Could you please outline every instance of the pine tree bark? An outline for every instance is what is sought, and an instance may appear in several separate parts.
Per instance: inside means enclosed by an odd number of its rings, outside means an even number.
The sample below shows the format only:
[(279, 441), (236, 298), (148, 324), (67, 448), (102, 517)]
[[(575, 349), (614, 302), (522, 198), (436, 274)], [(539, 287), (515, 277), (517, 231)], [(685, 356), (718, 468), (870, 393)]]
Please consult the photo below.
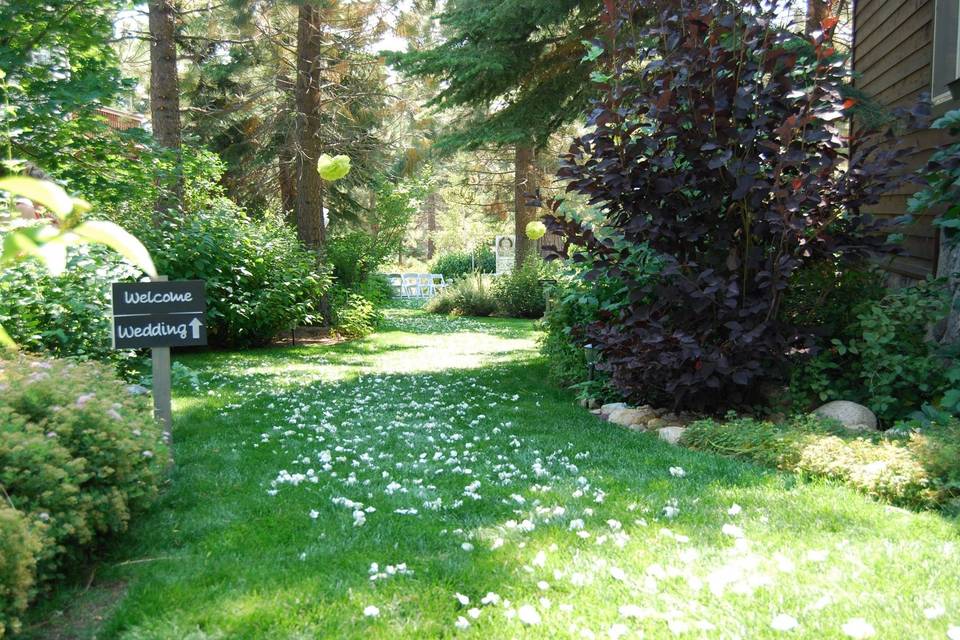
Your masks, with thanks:
[(536, 244), (526, 236), (526, 225), (536, 219), (536, 208), (527, 205), (527, 200), (536, 188), (535, 150), (532, 144), (518, 144), (515, 149), (515, 237), (515, 258), (517, 267), (523, 264), (528, 255), (532, 254)]
[(433, 260), (436, 248), (435, 247), (434, 234), (437, 228), (437, 202), (439, 195), (435, 192), (431, 192), (426, 198), (424, 203), (426, 216), (427, 236), (427, 261)]
[(182, 209), (183, 191), (183, 178), (181, 162), (181, 129), (179, 85), (177, 67), (175, 0), (150, 0), (148, 4), (149, 19), (151, 72), (150, 99), (153, 134), (160, 145), (172, 151), (174, 156), (174, 173), (159, 184), (159, 195), (155, 206), (154, 223), (159, 224), (170, 212)]
[(323, 185), (317, 169), (317, 161), (321, 153), (320, 124), (319, 112), (323, 95), (321, 91), (323, 70), (322, 49), (322, 36), (323, 18), (321, 8), (308, 2), (299, 6), (298, 15), (296, 101), (297, 121), (295, 172), (296, 195), (294, 211), (299, 239), (310, 249), (318, 251), (324, 247), (326, 238), (323, 216)]

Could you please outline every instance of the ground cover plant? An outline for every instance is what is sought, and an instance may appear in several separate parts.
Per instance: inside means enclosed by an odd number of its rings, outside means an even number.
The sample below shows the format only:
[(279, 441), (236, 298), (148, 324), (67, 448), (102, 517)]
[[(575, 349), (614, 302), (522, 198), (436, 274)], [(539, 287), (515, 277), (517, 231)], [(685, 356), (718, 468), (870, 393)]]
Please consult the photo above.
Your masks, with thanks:
[(778, 313), (790, 278), (805, 265), (836, 255), (843, 260), (861, 259), (883, 237), (869, 236), (870, 220), (860, 209), (897, 184), (898, 151), (877, 146), (880, 138), (858, 138), (848, 159), (838, 125), (856, 102), (844, 96), (849, 74), (830, 41), (837, 21), (829, 17), (809, 39), (777, 26), (773, 9), (760, 3), (703, 2), (669, 3), (651, 27), (634, 28), (634, 16), (643, 14), (644, 2), (608, 3), (604, 17), (605, 31), (591, 55), (608, 59), (603, 71), (594, 75), (603, 94), (589, 115), (590, 130), (574, 141), (557, 175), (568, 182), (568, 189), (602, 212), (604, 221), (593, 225), (558, 211), (546, 220), (578, 248), (575, 260), (591, 262), (587, 278), (625, 274), (626, 246), (649, 245), (662, 264), (657, 278), (627, 279), (629, 306), (591, 326), (591, 341), (599, 347), (616, 388), (630, 400), (711, 411), (758, 402), (763, 381), (782, 379), (787, 374), (790, 350), (812, 345), (813, 335), (787, 323)]
[(960, 438), (960, 425), (954, 420), (917, 429), (908, 424), (888, 434), (853, 433), (809, 414), (779, 424), (751, 418), (732, 418), (724, 421), (706, 420), (694, 422), (684, 433), (680, 442), (691, 448), (747, 458), (783, 470), (842, 481), (872, 496), (909, 508), (943, 508), (956, 512), (960, 509), (960, 459), (957, 455)]
[(738, 460), (672, 447), (651, 437), (613, 428), (571, 403), (568, 394), (548, 384), (532, 322), (504, 319), (451, 318), (400, 308), (389, 312), (383, 331), (358, 342), (280, 350), (194, 355), (180, 361), (197, 372), (198, 384), (177, 386), (175, 400), (177, 459), (176, 481), (158, 509), (116, 546), (88, 592), (82, 583), (35, 614), (45, 620), (72, 598), (82, 603), (120, 580), (128, 585), (126, 597), (108, 613), (98, 638), (181, 638), (196, 635), (247, 638), (308, 637), (681, 637), (751, 638), (946, 637), (960, 622), (958, 525), (938, 515), (892, 509), (836, 484), (782, 475)]

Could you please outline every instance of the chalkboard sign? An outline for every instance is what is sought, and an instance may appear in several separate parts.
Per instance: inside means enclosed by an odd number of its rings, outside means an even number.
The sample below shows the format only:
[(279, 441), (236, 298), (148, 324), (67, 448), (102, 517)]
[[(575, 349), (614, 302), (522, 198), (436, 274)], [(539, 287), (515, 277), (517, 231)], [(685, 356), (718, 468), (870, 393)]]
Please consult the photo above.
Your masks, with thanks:
[(125, 283), (112, 284), (113, 302), (113, 345), (116, 349), (199, 346), (207, 345), (207, 331), (205, 319), (206, 306), (205, 283), (198, 280), (188, 281)]

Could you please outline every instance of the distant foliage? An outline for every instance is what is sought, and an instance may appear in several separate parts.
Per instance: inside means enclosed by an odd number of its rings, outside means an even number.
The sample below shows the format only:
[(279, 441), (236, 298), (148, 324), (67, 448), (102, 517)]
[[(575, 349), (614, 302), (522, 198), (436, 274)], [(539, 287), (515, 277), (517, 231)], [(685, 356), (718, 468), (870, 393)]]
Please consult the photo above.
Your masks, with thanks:
[(804, 406), (837, 399), (853, 400), (869, 406), (888, 426), (918, 410), (927, 402), (946, 399), (951, 406), (960, 403), (956, 390), (960, 384), (960, 367), (949, 365), (948, 355), (927, 337), (929, 327), (947, 315), (947, 304), (943, 288), (936, 283), (925, 283), (912, 287), (892, 291), (880, 300), (863, 308), (857, 319), (832, 339), (822, 353), (795, 369), (792, 376), (791, 391)]
[(542, 318), (546, 306), (545, 289), (541, 280), (546, 276), (543, 263), (537, 256), (530, 256), (522, 265), (518, 265), (512, 272), (500, 276), (495, 280), (493, 290), (497, 302), (499, 314), (507, 317), (526, 318)]
[(568, 188), (602, 211), (604, 219), (599, 225), (584, 224), (558, 211), (546, 221), (575, 245), (575, 260), (590, 263), (589, 279), (630, 274), (628, 245), (647, 245), (663, 265), (656, 279), (623, 277), (630, 303), (609, 318), (589, 327), (590, 340), (599, 347), (615, 387), (633, 401), (711, 411), (758, 402), (759, 383), (785, 377), (791, 350), (813, 342), (812, 333), (792, 326), (779, 314), (791, 280), (805, 265), (838, 255), (843, 262), (861, 259), (882, 242), (861, 208), (896, 186), (902, 151), (885, 148), (883, 136), (856, 139), (851, 157), (837, 127), (854, 103), (843, 96), (850, 75), (828, 40), (837, 21), (825, 20), (824, 33), (809, 40), (776, 26), (774, 13), (759, 2), (690, 1), (669, 3), (652, 28), (633, 28), (631, 19), (648, 5), (638, 0), (617, 3), (617, 12), (603, 15), (609, 48), (607, 69), (594, 75), (604, 93), (589, 116), (590, 130), (573, 143), (558, 175), (568, 181)]
[(125, 531), (134, 511), (148, 504), (156, 496), (168, 456), (148, 396), (134, 396), (103, 364), (41, 359), (21, 355), (0, 360), (0, 504), (14, 506), (15, 511), (0, 507), (0, 579), (0, 628), (16, 626), (16, 614), (44, 583), (58, 576), (64, 564), (94, 543), (97, 537)]
[(44, 266), (33, 260), (25, 260), (0, 272), (0, 325), (5, 327), (19, 347), (34, 352), (46, 352), (61, 357), (71, 357), (83, 360), (91, 359), (115, 363), (123, 373), (132, 369), (135, 361), (133, 352), (112, 350), (110, 312), (110, 286), (112, 282), (131, 281), (143, 274), (106, 247), (82, 246), (69, 250), (66, 272), (58, 276), (51, 275)]
[(497, 301), (490, 287), (481, 274), (464, 277), (448, 286), (445, 291), (430, 300), (424, 308), (428, 313), (449, 314), (467, 316), (484, 317), (493, 315), (497, 310)]
[(431, 272), (441, 274), (449, 281), (457, 279), (475, 272), (491, 274), (496, 272), (496, 260), (494, 252), (488, 246), (484, 246), (475, 250), (472, 254), (468, 252), (457, 252), (444, 254), (438, 257), (431, 266)]
[(182, 219), (167, 221), (159, 231), (145, 229), (140, 236), (156, 258), (158, 270), (173, 280), (201, 279), (206, 281), (208, 304), (208, 334), (211, 344), (226, 346), (261, 345), (267, 343), (279, 333), (299, 325), (312, 323), (318, 318), (320, 298), (330, 285), (329, 273), (319, 268), (316, 255), (302, 248), (293, 231), (280, 220), (253, 220), (226, 198), (216, 198), (203, 209), (188, 213)]

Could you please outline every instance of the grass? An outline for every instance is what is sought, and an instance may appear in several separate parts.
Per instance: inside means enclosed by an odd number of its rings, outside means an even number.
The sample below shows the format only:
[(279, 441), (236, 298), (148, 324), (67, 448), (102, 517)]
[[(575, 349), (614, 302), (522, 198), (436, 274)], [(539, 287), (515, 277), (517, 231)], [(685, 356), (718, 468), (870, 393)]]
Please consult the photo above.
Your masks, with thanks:
[[(618, 430), (575, 406), (568, 394), (547, 385), (545, 368), (536, 356), (534, 325), (525, 321), (439, 318), (413, 310), (395, 310), (386, 330), (360, 342), (184, 357), (179, 361), (199, 373), (196, 387), (184, 376), (175, 392), (176, 467), (161, 504), (114, 544), (97, 571), (92, 590), (128, 585), (121, 603), (65, 637), (121, 638), (125, 640), (271, 638), (597, 637), (842, 638), (851, 619), (863, 618), (881, 638), (946, 638), (950, 626), (960, 625), (960, 529), (954, 520), (883, 506), (834, 483), (802, 481), (736, 460), (670, 447), (647, 435)], [(82, 582), (42, 605), (32, 634), (45, 638), (72, 602), (91, 597)], [(776, 631), (770, 623), (784, 613), (799, 625), (790, 632)], [(370, 580), (372, 562), (380, 573), (403, 562), (410, 571)], [(499, 604), (480, 604), (488, 592), (499, 595)], [(538, 624), (523, 623), (533, 610), (541, 618)]]

